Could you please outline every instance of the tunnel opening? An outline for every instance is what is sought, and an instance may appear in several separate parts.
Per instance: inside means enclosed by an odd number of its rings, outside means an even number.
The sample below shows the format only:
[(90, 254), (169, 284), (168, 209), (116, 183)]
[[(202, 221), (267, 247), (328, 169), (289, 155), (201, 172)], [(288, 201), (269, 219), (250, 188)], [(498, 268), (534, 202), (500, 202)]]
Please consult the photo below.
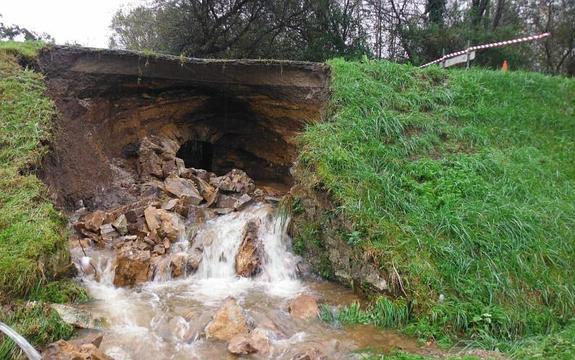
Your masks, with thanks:
[(204, 141), (188, 140), (182, 144), (176, 154), (177, 157), (182, 159), (186, 167), (202, 169), (209, 171), (213, 171), (213, 158), (214, 152), (212, 144)]
[[(168, 164), (158, 149), (168, 143), (169, 154), (181, 159), (186, 167), (206, 170), (220, 176), (234, 169), (243, 170), (257, 184), (273, 184), (287, 191), (293, 182), (290, 170), (297, 157), (297, 137), (307, 124), (319, 121), (328, 96), (329, 68), (322, 64), (277, 61), (188, 59), (160, 56), (142, 59), (141, 54), (127, 52), (61, 47), (50, 47), (39, 56), (39, 67), (45, 75), (50, 96), (55, 100), (59, 115), (56, 119), (58, 131), (51, 145), (51, 153), (42, 163), (43, 180), (55, 193), (55, 201), (64, 208), (72, 209), (80, 200), (94, 208), (106, 208), (131, 201), (153, 191), (174, 169), (174, 164)], [(158, 141), (147, 148), (140, 145), (153, 137)], [(153, 178), (143, 178), (144, 173), (153, 174)]]

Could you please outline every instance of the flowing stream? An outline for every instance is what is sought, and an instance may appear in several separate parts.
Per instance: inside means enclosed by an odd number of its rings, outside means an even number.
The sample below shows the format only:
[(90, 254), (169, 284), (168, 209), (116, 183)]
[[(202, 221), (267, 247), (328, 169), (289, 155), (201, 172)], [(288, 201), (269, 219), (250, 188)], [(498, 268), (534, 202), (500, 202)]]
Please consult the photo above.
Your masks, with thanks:
[[(313, 294), (324, 303), (331, 305), (348, 304), (359, 299), (350, 291), (327, 281), (299, 279), (295, 268), (299, 258), (290, 252), (291, 241), (286, 232), (289, 219), (277, 215), (277, 210), (270, 204), (256, 204), (243, 210), (214, 218), (201, 225), (191, 240), (184, 233), (172, 247), (170, 257), (182, 252), (192, 252), (198, 242), (203, 245), (202, 261), (195, 273), (176, 279), (171, 279), (170, 271), (158, 271), (153, 281), (132, 289), (114, 287), (113, 253), (109, 250), (93, 250), (89, 255), (101, 275), (99, 281), (88, 275), (82, 279), (94, 301), (82, 307), (101, 320), (105, 338), (100, 348), (116, 360), (205, 359), (218, 359), (235, 358), (228, 352), (225, 342), (204, 339), (203, 330), (215, 312), (227, 297), (235, 297), (253, 323), (272, 330), (271, 351), (265, 358), (276, 359), (290, 359), (311, 349), (318, 349), (330, 359), (362, 358), (352, 352), (357, 349), (368, 348), (387, 350), (398, 348), (416, 352), (420, 351), (415, 342), (388, 331), (383, 331), (367, 326), (336, 328), (318, 319), (304, 321), (292, 318), (287, 310), (289, 300), (302, 293)], [(235, 257), (241, 243), (245, 224), (252, 220), (259, 224), (258, 236), (263, 245), (262, 271), (252, 279), (237, 277), (234, 267)], [(245, 358), (264, 358), (261, 354), (255, 353)], [(82, 254), (72, 254), (79, 260)]]

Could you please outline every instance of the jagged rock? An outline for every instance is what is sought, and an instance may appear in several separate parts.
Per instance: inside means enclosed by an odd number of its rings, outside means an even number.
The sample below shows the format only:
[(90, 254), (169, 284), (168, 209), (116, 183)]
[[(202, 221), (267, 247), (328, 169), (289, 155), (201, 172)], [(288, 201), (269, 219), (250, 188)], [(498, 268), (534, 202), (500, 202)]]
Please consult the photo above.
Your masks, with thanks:
[(128, 223), (126, 216), (122, 213), (112, 224), (112, 225), (121, 235), (125, 235), (129, 232), (127, 227)]
[(213, 186), (206, 181), (201, 178), (195, 175), (191, 180), (195, 183), (201, 195), (206, 201), (208, 207), (212, 205), (216, 200), (218, 196), (219, 189)]
[(153, 252), (159, 255), (162, 255), (166, 253), (166, 250), (164, 246), (162, 245), (154, 245)]
[(161, 181), (153, 179), (140, 185), (141, 195), (147, 197), (157, 197), (161, 196), (161, 195), (164, 190), (164, 185)]
[(249, 333), (250, 328), (243, 311), (234, 298), (227, 298), (222, 306), (218, 309), (213, 318), (208, 324), (205, 329), (206, 339), (214, 338), (225, 341), (229, 341), (235, 336)]
[(167, 137), (163, 137), (151, 136), (150, 138), (155, 142), (159, 144), (161, 151), (161, 156), (166, 160), (170, 160), (175, 159), (178, 150), (180, 146), (177, 142)]
[(190, 199), (191, 203), (194, 205), (199, 205), (203, 199), (203, 198), (197, 190), (193, 181), (173, 175), (171, 175), (165, 179), (164, 184), (165, 190), (170, 193), (180, 198), (186, 197)]
[(166, 202), (166, 203), (162, 205), (162, 209), (169, 211), (173, 211), (178, 202), (179, 199), (171, 199)]
[(120, 236), (120, 235), (111, 224), (105, 224), (100, 227), (100, 232), (101, 236), (104, 241), (105, 242), (109, 242)]
[(170, 270), (172, 278), (176, 278), (186, 274), (187, 270), (191, 270), (188, 265), (188, 260), (189, 258), (187, 253), (179, 253), (173, 255), (170, 260)]
[(241, 210), (241, 209), (252, 201), (252, 197), (247, 194), (244, 194), (237, 199), (234, 205), (234, 209), (237, 210)]
[(179, 175), (177, 166), (175, 160), (169, 160), (163, 162), (162, 167), (163, 177), (166, 178), (171, 175), (173, 174), (175, 175)]
[(141, 176), (151, 175), (161, 179), (165, 178), (173, 173), (177, 173), (178, 169), (177, 165), (175, 161), (175, 156), (178, 148), (178, 144), (175, 141), (165, 137), (149, 136), (150, 137), (145, 137), (141, 140), (138, 152), (140, 173)]
[(156, 233), (158, 228), (160, 227), (161, 221), (159, 218), (158, 209), (152, 206), (150, 206), (144, 210), (144, 215), (146, 223), (146, 224), (148, 228), (151, 233)]
[(149, 141), (145, 138), (142, 142), (138, 153), (139, 157), (139, 170), (141, 176), (151, 175), (162, 179), (164, 173), (162, 167), (163, 161), (149, 145)]
[(263, 354), (261, 355), (269, 354), (271, 350), (270, 340), (268, 334), (266, 330), (258, 327), (251, 332), (249, 341), (251, 346), (256, 349), (258, 353)]
[(164, 238), (168, 239), (172, 242), (176, 241), (184, 230), (183, 226), (178, 215), (174, 213), (167, 212), (162, 210), (163, 211), (159, 211), (159, 216), (161, 223), (160, 227), (158, 230), (158, 235)]
[(180, 176), (184, 178), (192, 179), (195, 177), (199, 178), (207, 182), (211, 183), (210, 180), (213, 177), (215, 177), (215, 174), (209, 172), (203, 169), (187, 168), (182, 171), (182, 172)]
[(129, 210), (123, 215), (125, 216), (128, 223), (136, 223), (138, 220), (139, 215), (135, 209), (131, 209), (133, 210)]
[(133, 223), (128, 223), (127, 227), (129, 235), (130, 234), (135, 235), (139, 237), (145, 237), (150, 231), (147, 225), (145, 218), (140, 218), (140, 217)]
[[(114, 360), (98, 349), (98, 345), (94, 343), (77, 344), (62, 340), (57, 341), (57, 342), (50, 344), (42, 354), (42, 359), (45, 360)], [(95, 343), (101, 343), (101, 339), (100, 341)]]
[(261, 355), (265, 355), (269, 354), (271, 350), (270, 341), (266, 330), (260, 328), (256, 328), (249, 333), (249, 335), (238, 335), (233, 337), (228, 344), (228, 351), (233, 354), (244, 355), (257, 352)]
[(252, 179), (248, 177), (244, 171), (238, 169), (234, 169), (222, 176), (210, 179), (210, 183), (221, 190), (225, 191), (243, 193), (252, 192), (255, 188), (255, 184)]
[(217, 200), (216, 205), (218, 208), (234, 208), (236, 204), (237, 200), (234, 196), (227, 195), (223, 194), (220, 194)]
[(83, 217), (82, 221), (83, 225), (84, 228), (93, 232), (98, 232), (100, 228), (103, 224), (105, 219), (106, 219), (106, 215), (105, 211), (97, 210)]
[(259, 272), (261, 263), (261, 259), (259, 247), (260, 245), (257, 237), (258, 225), (253, 221), (248, 222), (244, 231), (244, 238), (235, 259), (235, 269), (237, 274), (244, 277), (251, 277)]
[(150, 280), (152, 273), (150, 263), (151, 255), (149, 250), (138, 250), (133, 244), (129, 244), (120, 249), (117, 254), (117, 261), (114, 279), (114, 285), (118, 287), (131, 286), (143, 283)]
[(175, 199), (170, 199), (161, 207), (165, 210), (174, 212), (180, 215), (185, 218), (188, 217), (189, 211), (190, 211), (190, 207), (194, 206), (189, 198), (179, 198)]
[(319, 313), (319, 309), (316, 298), (310, 295), (302, 294), (290, 301), (288, 308), (289, 311), (292, 316), (301, 319), (308, 319), (312, 318), (317, 317)]
[(178, 176), (183, 177), (182, 174), (184, 174), (186, 170), (185, 163), (183, 159), (175, 157), (175, 162)]
[(213, 211), (218, 215), (226, 215), (231, 213), (235, 210), (232, 208), (218, 208)]
[(99, 348), (103, 340), (103, 334), (99, 332), (95, 333), (88, 333), (75, 338), (69, 341), (71, 343), (74, 345), (79, 346), (87, 344), (92, 344), (98, 348)]
[(188, 260), (188, 265), (192, 271), (195, 271), (199, 266), (202, 260), (203, 254), (203, 252), (201, 248), (195, 247), (189, 255)]
[(238, 355), (246, 355), (257, 351), (251, 344), (249, 338), (244, 335), (239, 335), (233, 337), (229, 342), (227, 348), (230, 353)]
[(172, 242), (176, 241), (183, 230), (183, 225), (177, 214), (169, 212), (168, 211), (150, 206), (144, 212), (145, 220), (150, 233), (159, 237), (160, 238), (167, 238)]

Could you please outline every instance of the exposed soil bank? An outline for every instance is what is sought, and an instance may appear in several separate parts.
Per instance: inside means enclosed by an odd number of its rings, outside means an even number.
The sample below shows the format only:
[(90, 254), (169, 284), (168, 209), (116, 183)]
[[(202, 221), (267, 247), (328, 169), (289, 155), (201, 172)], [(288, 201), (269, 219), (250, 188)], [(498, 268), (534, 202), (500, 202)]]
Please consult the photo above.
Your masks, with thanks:
[(129, 52), (66, 47), (51, 47), (42, 51), (39, 58), (39, 69), (45, 74), (50, 96), (54, 99), (60, 114), (51, 154), (44, 164), (41, 177), (56, 195), (56, 204), (70, 210), (79, 199), (91, 208), (104, 208), (134, 200), (141, 194), (132, 187), (139, 170), (135, 157), (141, 139), (149, 135), (160, 135), (174, 140), (181, 146), (178, 156), (186, 161), (188, 166), (208, 169), (220, 175), (234, 168), (244, 169), (258, 183), (273, 183), (277, 188), (291, 185), (290, 168), (296, 156), (294, 139), (307, 123), (319, 121), (328, 95), (329, 69), (326, 65), (313, 63), (258, 60), (204, 60), (142, 54)]

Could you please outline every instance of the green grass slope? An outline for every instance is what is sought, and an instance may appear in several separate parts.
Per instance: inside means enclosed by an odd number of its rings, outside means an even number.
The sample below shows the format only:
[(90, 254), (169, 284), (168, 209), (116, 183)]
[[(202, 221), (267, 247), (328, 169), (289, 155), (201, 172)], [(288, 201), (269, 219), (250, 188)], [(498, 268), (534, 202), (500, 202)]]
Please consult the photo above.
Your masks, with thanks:
[[(48, 97), (44, 96), (45, 88), (42, 76), (30, 70), (23, 69), (18, 65), (15, 45), (9, 43), (0, 45), (0, 237), (0, 298), (10, 297), (27, 294), (30, 290), (48, 279), (67, 262), (67, 244), (65, 236), (65, 220), (54, 208), (48, 199), (46, 188), (38, 178), (32, 174), (27, 174), (26, 170), (37, 165), (46, 149), (40, 142), (48, 138), (52, 118), (55, 114), (54, 105)], [(25, 51), (30, 50), (31, 46), (22, 47)]]
[(339, 314), (344, 320), (376, 323), (385, 326), (404, 326), (411, 334), (443, 340), (462, 336), (484, 346), (493, 348), (528, 335), (551, 333), (568, 322), (575, 312), (575, 81), (532, 73), (485, 71), (446, 71), (436, 68), (421, 69), (385, 62), (351, 62), (332, 60), (332, 107), (329, 121), (309, 127), (303, 136), (300, 164), (316, 175), (338, 205), (338, 209), (353, 225), (353, 245), (375, 254), (383, 270), (389, 272), (396, 267), (408, 296), (398, 300), (379, 299), (371, 310), (347, 309)]
[[(47, 189), (39, 179), (27, 170), (36, 167), (47, 148), (42, 144), (49, 138), (55, 109), (51, 100), (44, 94), (46, 90), (42, 75), (19, 66), (19, 60), (33, 61), (42, 43), (0, 42), (0, 320), (13, 327), (33, 344), (39, 347), (62, 338), (69, 338), (73, 333), (73, 328), (65, 323), (44, 303), (49, 302), (61, 302), (82, 301), (88, 299), (85, 291), (69, 280), (54, 281), (55, 277), (70, 264), (66, 236), (66, 223), (64, 218), (49, 201)], [(14, 343), (0, 335), (0, 359), (22, 358)]]

